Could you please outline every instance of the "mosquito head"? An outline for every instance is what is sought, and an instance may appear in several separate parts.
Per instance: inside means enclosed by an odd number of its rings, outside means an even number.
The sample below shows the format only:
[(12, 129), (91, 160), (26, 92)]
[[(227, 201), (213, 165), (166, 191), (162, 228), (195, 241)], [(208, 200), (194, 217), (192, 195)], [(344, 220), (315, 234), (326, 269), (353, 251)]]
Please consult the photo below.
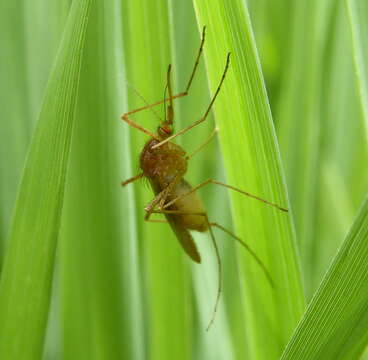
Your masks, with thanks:
[(167, 121), (163, 121), (159, 126), (157, 130), (157, 132), (160, 137), (160, 138), (165, 139), (173, 134), (173, 131), (172, 122)]

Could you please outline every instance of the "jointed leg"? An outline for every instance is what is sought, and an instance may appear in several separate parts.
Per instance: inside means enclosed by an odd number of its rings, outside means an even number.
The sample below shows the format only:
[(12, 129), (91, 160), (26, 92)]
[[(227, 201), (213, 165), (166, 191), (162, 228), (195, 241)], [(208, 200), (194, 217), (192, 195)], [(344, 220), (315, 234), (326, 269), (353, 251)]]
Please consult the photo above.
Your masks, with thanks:
[(161, 223), (168, 223), (168, 221), (163, 219), (150, 219), (151, 215), (154, 213), (156, 213), (156, 211), (149, 211), (151, 212), (147, 212), (144, 218), (144, 219), (146, 222)]
[(271, 276), (264, 264), (248, 244), (246, 243), (230, 231), (224, 227), (215, 222), (210, 222), (210, 226), (216, 227), (223, 231), (232, 237), (250, 253), (258, 264), (261, 267), (265, 274), (272, 287), (274, 287), (274, 284)]
[(205, 40), (206, 26), (204, 26), (202, 32), (202, 38), (200, 46), (195, 63), (193, 69), (192, 73), (189, 80), (186, 88), (185, 93), (188, 94), (190, 88), (195, 74), (199, 63), (200, 58), (202, 53)]
[(147, 218), (143, 219), (148, 222), (157, 223), (168, 223), (168, 221), (163, 219), (148, 219), (150, 218), (146, 219)]
[(163, 190), (154, 197), (145, 207), (145, 211), (148, 213), (152, 213), (157, 204), (161, 202), (162, 200), (163, 202), (165, 201), (170, 190), (169, 186)]
[[(164, 99), (157, 101), (151, 104), (148, 104), (139, 108), (132, 110), (122, 115), (122, 120), (124, 116), (128, 116), (139, 112), (156, 106), (164, 103), (165, 102), (171, 100), (168, 98), (164, 98)], [(173, 100), (179, 98), (183, 97), (189, 94), (185, 93), (187, 92), (183, 92), (173, 96), (172, 97)]]
[(151, 217), (152, 213), (155, 213), (159, 210), (155, 210), (156, 205), (157, 205), (162, 199), (164, 203), (166, 199), (168, 194), (168, 190), (169, 186), (166, 188), (158, 194), (155, 197), (150, 203), (146, 205), (145, 209), (146, 213), (144, 219), (145, 221), (150, 222), (162, 222), (160, 221), (150, 220), (150, 215)]
[(145, 218), (149, 218), (150, 214), (153, 213), (153, 209), (154, 211), (157, 204), (158, 204), (160, 210), (164, 205), (166, 201), (167, 197), (172, 189), (180, 180), (181, 176), (176, 176), (161, 192), (156, 195), (152, 201), (145, 206), (145, 210), (147, 213)]
[(282, 207), (276, 204), (263, 199), (250, 193), (244, 191), (232, 186), (223, 183), (212, 179), (209, 179), (194, 187), (189, 191), (187, 193), (183, 194), (164, 205), (164, 209), (168, 207), (174, 203), (179, 199), (192, 193), (208, 184), (216, 184), (227, 188), (238, 192), (242, 194), (260, 201), (266, 204), (273, 206), (282, 211), (288, 212), (288, 209)]
[[(210, 232), (214, 239), (211, 227), (216, 227), (235, 239), (239, 244), (245, 248), (250, 254), (258, 264), (263, 271), (269, 282), (272, 287), (274, 287), (274, 284), (271, 275), (262, 261), (257, 255), (251, 247), (240, 238), (230, 231), (221, 225), (215, 222), (209, 222), (207, 214), (202, 212), (195, 213), (191, 213), (175, 210), (156, 210), (151, 213), (171, 214), (178, 215), (193, 215), (204, 216), (206, 220)], [(146, 220), (148, 220), (149, 216), (148, 217)]]
[(191, 85), (198, 66), (199, 60), (202, 53), (205, 37), (205, 26), (203, 29), (201, 44), (194, 66), (192, 73), (189, 80), (185, 91), (176, 95), (172, 96), (172, 94), (169, 95), (169, 98), (161, 100), (151, 104), (148, 104), (144, 106), (130, 111), (122, 115), (121, 119), (126, 122), (133, 127), (141, 131), (155, 139), (159, 140), (158, 137), (148, 130), (132, 121), (129, 117), (131, 115), (147, 109), (149, 109), (168, 101), (172, 104), (172, 100), (183, 97), (188, 95), (189, 91)]
[(191, 154), (187, 156), (186, 157), (187, 160), (189, 160), (193, 157), (205, 147), (213, 138), (216, 134), (218, 130), (219, 129), (215, 128), (207, 139)]
[(206, 221), (208, 225), (209, 230), (213, 244), (215, 250), (218, 266), (218, 289), (214, 308), (212, 317), (206, 329), (206, 331), (208, 331), (212, 325), (214, 321), (217, 312), (218, 304), (219, 306), (220, 297), (222, 290), (222, 265), (221, 261), (220, 254), (211, 226), (208, 219), (207, 214), (205, 214)]
[[(154, 134), (150, 131), (138, 124), (133, 121), (128, 117), (129, 113), (126, 113), (122, 115), (121, 119), (126, 122), (131, 126), (141, 131), (147, 135), (159, 141), (161, 139), (156, 135)], [(147, 108), (149, 107), (144, 107)]]
[[(141, 173), (129, 179), (128, 179), (121, 183), (122, 186), (126, 186), (126, 185), (135, 181), (143, 177), (144, 175), (145, 174)], [(145, 218), (145, 221), (159, 223), (167, 223), (167, 221), (166, 220), (162, 220), (156, 219), (158, 220), (152, 219), (153, 220), (149, 219), (149, 218), (152, 213), (151, 214), (150, 209), (146, 210), (148, 211)], [(167, 193), (164, 192), (166, 191), (163, 191), (157, 195), (151, 202), (149, 205), (152, 204), (152, 208), (154, 208), (155, 204), (155, 199), (159, 196), (164, 202), (166, 199)], [(146, 209), (148, 206), (147, 204)]]
[(228, 53), (225, 68), (222, 77), (215, 93), (203, 117), (196, 121), (192, 124), (173, 135), (160, 142), (152, 147), (153, 149), (158, 147), (169, 141), (170, 141), (174, 138), (185, 133), (194, 127), (205, 121), (215, 101), (220, 90), (226, 75), (229, 66), (230, 60), (230, 53)]

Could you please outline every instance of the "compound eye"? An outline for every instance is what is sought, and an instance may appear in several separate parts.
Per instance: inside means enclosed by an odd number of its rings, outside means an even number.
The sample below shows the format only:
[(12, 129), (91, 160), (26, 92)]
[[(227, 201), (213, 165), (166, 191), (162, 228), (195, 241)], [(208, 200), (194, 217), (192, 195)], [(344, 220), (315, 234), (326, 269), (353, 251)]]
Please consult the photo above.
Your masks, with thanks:
[(165, 133), (169, 135), (171, 134), (171, 129), (167, 127), (164, 127), (162, 128)]
[(172, 130), (169, 127), (165, 126), (160, 126), (159, 129), (159, 134), (160, 132), (162, 136), (163, 135), (167, 136), (172, 134)]

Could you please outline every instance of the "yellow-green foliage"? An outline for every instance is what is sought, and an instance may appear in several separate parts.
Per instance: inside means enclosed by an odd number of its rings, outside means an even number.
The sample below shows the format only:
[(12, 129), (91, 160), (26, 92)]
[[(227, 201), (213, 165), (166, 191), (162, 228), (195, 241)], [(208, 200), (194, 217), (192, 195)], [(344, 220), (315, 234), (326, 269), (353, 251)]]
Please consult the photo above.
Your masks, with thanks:
[[(368, 80), (366, 75), (368, 52), (368, 7), (365, 0), (326, 1), (312, 0), (247, 0), (201, 0), (185, 1), (115, 0), (103, 1), (83, 0), (0, 2), (0, 116), (0, 358), (8, 360), (53, 359), (87, 360), (140, 359), (164, 360), (215, 359), (359, 359), (368, 341), (366, 322), (368, 315), (368, 204), (366, 196), (368, 188)], [(171, 62), (175, 92), (183, 91), (192, 70), (204, 24), (208, 27), (204, 53), (189, 96), (175, 101), (175, 127), (176, 131), (202, 117), (220, 80), (228, 51), (232, 59), (224, 85), (207, 121), (176, 140), (190, 153), (205, 140), (214, 127), (218, 127), (218, 137), (190, 161), (187, 179), (192, 185), (213, 177), (290, 208), (287, 214), (257, 201), (212, 185), (200, 190), (210, 218), (233, 231), (253, 248), (269, 270), (275, 283), (273, 289), (254, 260), (227, 235), (215, 230), (223, 267), (223, 286), (220, 304), (213, 327), (206, 332), (215, 301), (218, 279), (216, 258), (208, 234), (193, 234), (202, 255), (202, 265), (195, 264), (185, 255), (167, 224), (144, 223), (144, 205), (153, 197), (150, 189), (142, 180), (121, 189), (120, 181), (138, 173), (138, 156), (147, 137), (120, 120), (120, 115), (127, 111), (164, 97), (167, 65)], [(152, 111), (134, 114), (134, 120), (155, 132), (159, 120)], [(163, 105), (154, 108), (159, 117), (164, 115)]]

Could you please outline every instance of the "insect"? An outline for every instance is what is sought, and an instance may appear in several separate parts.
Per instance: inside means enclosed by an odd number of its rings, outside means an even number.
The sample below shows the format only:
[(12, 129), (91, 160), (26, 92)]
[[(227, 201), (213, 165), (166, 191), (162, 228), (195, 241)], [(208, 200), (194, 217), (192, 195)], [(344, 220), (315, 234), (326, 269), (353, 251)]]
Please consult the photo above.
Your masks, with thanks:
[[(173, 133), (174, 111), (174, 100), (188, 95), (199, 63), (205, 41), (206, 27), (203, 27), (201, 42), (194, 66), (185, 91), (176, 95), (172, 94), (171, 73), (171, 65), (168, 66), (167, 75), (167, 84), (168, 98), (144, 106), (123, 114), (121, 118), (131, 126), (147, 134), (150, 138), (146, 143), (140, 155), (140, 167), (142, 172), (137, 175), (122, 182), (122, 187), (141, 178), (147, 178), (155, 195), (153, 199), (145, 207), (145, 221), (156, 222), (164, 222), (169, 224), (187, 255), (197, 263), (201, 263), (201, 257), (189, 230), (204, 232), (209, 231), (216, 254), (218, 266), (218, 289), (212, 317), (207, 328), (208, 331), (214, 320), (222, 289), (222, 269), (220, 255), (212, 228), (217, 227), (232, 237), (249, 252), (262, 269), (267, 278), (272, 286), (272, 279), (266, 267), (253, 250), (243, 241), (233, 233), (217, 223), (210, 222), (203, 204), (196, 191), (209, 184), (219, 185), (253, 198), (287, 213), (287, 209), (245, 191), (212, 179), (207, 180), (193, 187), (184, 179), (188, 166), (188, 161), (208, 144), (217, 131), (212, 132), (211, 136), (192, 153), (188, 155), (180, 146), (171, 141), (176, 137), (182, 135), (206, 120), (223, 84), (230, 65), (230, 53), (227, 54), (226, 63), (223, 73), (215, 93), (203, 116), (198, 120), (176, 133)], [(160, 104), (165, 104), (165, 119), (161, 121), (157, 129), (157, 133), (152, 132), (131, 120), (131, 115), (154, 107)], [(167, 220), (150, 219), (152, 214), (163, 214)]]

